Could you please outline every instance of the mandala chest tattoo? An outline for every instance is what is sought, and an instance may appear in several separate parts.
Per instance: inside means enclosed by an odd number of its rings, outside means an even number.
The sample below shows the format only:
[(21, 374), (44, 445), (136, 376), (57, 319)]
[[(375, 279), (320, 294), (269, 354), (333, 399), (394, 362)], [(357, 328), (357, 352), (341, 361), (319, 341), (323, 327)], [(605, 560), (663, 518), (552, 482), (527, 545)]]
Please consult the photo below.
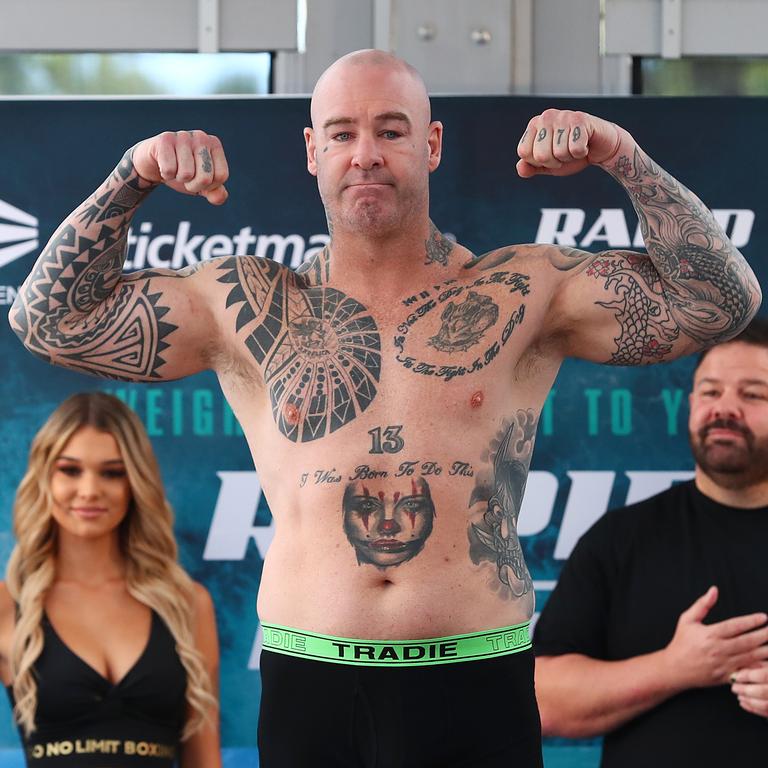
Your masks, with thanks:
[(381, 373), (381, 342), (377, 324), (365, 306), (337, 289), (326, 287), (301, 287), (295, 275), (269, 260), (241, 258), (223, 263), (219, 282), (232, 284), (226, 306), (240, 305), (236, 321), (237, 332), (246, 331), (245, 346), (261, 369), (269, 391), (274, 419), (281, 433), (294, 442), (314, 441), (338, 430), (368, 408), (376, 395)]

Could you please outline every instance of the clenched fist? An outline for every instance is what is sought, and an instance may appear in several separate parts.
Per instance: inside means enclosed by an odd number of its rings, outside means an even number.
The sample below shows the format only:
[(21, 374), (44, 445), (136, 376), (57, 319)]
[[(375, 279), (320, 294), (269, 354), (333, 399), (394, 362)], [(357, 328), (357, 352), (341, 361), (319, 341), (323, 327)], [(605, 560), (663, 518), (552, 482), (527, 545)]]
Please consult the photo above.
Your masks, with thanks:
[(156, 184), (164, 184), (178, 192), (205, 197), (211, 204), (220, 205), (226, 201), (228, 193), (224, 186), (229, 174), (227, 162), (221, 142), (217, 137), (198, 130), (172, 132), (168, 131), (143, 141), (135, 146), (132, 157), (134, 168), (141, 178)]
[(560, 176), (570, 175), (580, 171), (590, 164), (600, 164), (612, 158), (617, 152), (623, 139), (632, 139), (626, 131), (615, 124), (582, 112), (548, 109), (531, 119), (519, 142), (517, 151), (520, 158), (516, 166), (519, 175), (524, 178), (543, 173)]

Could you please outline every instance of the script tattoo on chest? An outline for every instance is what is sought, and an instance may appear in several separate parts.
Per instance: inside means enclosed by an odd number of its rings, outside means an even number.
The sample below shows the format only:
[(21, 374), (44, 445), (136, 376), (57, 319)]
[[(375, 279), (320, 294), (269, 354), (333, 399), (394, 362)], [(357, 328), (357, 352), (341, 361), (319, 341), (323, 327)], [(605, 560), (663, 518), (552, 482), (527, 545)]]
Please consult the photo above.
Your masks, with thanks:
[[(519, 293), (523, 298), (530, 293), (530, 276), (502, 269), (479, 276), (469, 284), (459, 284), (454, 278), (404, 300), (404, 305), (412, 308), (411, 313), (398, 326), (393, 342), (397, 351), (396, 360), (407, 369), (421, 375), (431, 376), (448, 381), (456, 377), (468, 375), (481, 370), (493, 361), (508, 341), (516, 327), (524, 321), (526, 303), (522, 303), (509, 314), (502, 326), (498, 325), (500, 310), (495, 301), (480, 288), (503, 286), (511, 294)], [(408, 353), (415, 329), (424, 324), (424, 319), (441, 309), (440, 326), (436, 334), (429, 337), (425, 343), (439, 354), (434, 360), (424, 360)], [(446, 354), (461, 353), (481, 344), (485, 340), (489, 344), (470, 360), (464, 363), (451, 364), (437, 361)], [(491, 330), (496, 331), (496, 338), (491, 340)]]
[(493, 467), (492, 480), (488, 488), (479, 483), (470, 500), (470, 505), (487, 498), (487, 504), (481, 523), (471, 523), (469, 528), (470, 554), (473, 563), (477, 565), (484, 561), (495, 563), (498, 581), (494, 584), (500, 593), (512, 599), (520, 598), (532, 591), (533, 585), (525, 560), (517, 532), (517, 526), (535, 439), (537, 417), (532, 409), (517, 411), (510, 424), (501, 435), (501, 439), (491, 451)]
[(313, 441), (339, 429), (368, 408), (376, 394), (381, 371), (381, 341), (376, 323), (366, 308), (358, 301), (333, 288), (307, 285), (293, 273), (270, 260), (251, 257), (240, 257), (222, 262), (219, 282), (232, 285), (226, 306), (241, 305), (236, 320), (236, 330), (246, 332), (245, 345), (255, 361), (261, 367), (270, 395), (274, 419), (281, 433), (294, 442)]

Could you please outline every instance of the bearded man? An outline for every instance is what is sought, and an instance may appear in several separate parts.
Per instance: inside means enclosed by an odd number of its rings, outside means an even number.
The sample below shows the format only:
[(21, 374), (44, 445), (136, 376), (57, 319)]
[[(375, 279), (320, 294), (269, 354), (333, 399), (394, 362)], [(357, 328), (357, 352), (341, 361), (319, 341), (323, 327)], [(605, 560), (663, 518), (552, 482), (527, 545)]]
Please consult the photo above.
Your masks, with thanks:
[(694, 480), (674, 487), (644, 502), (609, 512), (580, 539), (535, 627), (536, 685), (544, 734), (577, 737), (604, 735), (602, 768), (646, 766), (719, 766), (736, 755), (739, 768), (763, 767), (768, 746), (768, 574), (763, 550), (768, 539), (768, 321), (756, 318), (738, 337), (703, 353), (698, 362), (690, 395), (689, 439), (696, 465)]

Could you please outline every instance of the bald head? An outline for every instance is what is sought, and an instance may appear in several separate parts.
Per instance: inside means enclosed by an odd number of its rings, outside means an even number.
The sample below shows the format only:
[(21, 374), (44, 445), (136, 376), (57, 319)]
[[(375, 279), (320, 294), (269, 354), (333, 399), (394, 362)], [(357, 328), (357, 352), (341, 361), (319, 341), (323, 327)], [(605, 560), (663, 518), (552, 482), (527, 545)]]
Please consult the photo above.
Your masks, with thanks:
[(337, 243), (344, 234), (380, 239), (399, 236), (410, 227), (418, 238), (423, 238), (428, 226), (429, 176), (439, 165), (442, 145), (442, 124), (431, 120), (429, 100), (424, 82), (413, 67), (389, 53), (377, 50), (363, 50), (346, 55), (332, 64), (319, 79), (312, 96), (311, 111), (312, 126), (304, 129), (308, 171), (317, 177), (320, 194)]
[(322, 123), (323, 115), (334, 108), (334, 103), (351, 88), (364, 92), (366, 87), (372, 99), (382, 96), (387, 97), (390, 90), (412, 106), (414, 121), (424, 126), (429, 124), (431, 117), (430, 103), (425, 83), (417, 70), (405, 61), (385, 51), (373, 49), (353, 51), (338, 59), (325, 70), (316, 83), (311, 100), (311, 117), (313, 127), (318, 128)]

